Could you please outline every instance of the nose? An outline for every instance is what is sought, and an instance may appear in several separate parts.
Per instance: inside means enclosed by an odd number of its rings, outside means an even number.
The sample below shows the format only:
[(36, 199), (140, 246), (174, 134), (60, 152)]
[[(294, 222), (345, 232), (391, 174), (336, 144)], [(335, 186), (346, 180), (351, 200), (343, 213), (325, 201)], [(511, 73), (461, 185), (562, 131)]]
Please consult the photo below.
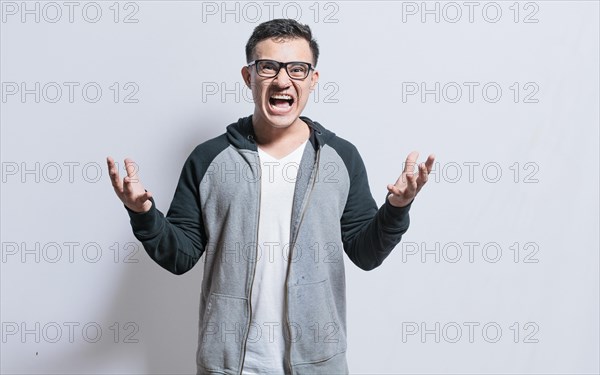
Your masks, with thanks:
[(277, 75), (274, 78), (274, 82), (277, 82), (278, 85), (282, 87), (289, 87), (291, 83), (291, 79), (288, 74), (285, 67), (282, 66), (279, 71)]

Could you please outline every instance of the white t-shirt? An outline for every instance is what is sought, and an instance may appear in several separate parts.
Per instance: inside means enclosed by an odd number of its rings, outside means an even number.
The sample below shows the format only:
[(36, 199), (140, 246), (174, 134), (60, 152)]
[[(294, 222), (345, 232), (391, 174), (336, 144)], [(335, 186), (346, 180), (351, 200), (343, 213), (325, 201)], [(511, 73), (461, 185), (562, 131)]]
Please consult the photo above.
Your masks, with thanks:
[(302, 145), (281, 159), (277, 159), (269, 155), (259, 147), (258, 151), (262, 169), (258, 240), (258, 256), (251, 297), (252, 309), (252, 319), (246, 347), (243, 374), (285, 374), (284, 360), (286, 344), (284, 337), (285, 319), (284, 312), (286, 272), (287, 274), (290, 236), (290, 228), (293, 198), (297, 174), (302, 156), (308, 139)]

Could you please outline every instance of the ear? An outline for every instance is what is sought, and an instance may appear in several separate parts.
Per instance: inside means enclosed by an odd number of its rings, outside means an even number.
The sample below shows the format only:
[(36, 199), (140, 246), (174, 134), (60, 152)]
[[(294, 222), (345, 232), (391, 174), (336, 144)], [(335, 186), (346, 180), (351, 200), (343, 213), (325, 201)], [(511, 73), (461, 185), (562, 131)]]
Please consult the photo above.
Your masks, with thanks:
[(311, 77), (310, 90), (311, 92), (315, 90), (314, 89), (318, 81), (319, 77), (319, 72), (316, 70), (314, 70)]
[(250, 88), (251, 88), (250, 81), (251, 83), (251, 75), (248, 67), (247, 66), (243, 66), (241, 69), (241, 73), (244, 81), (247, 87)]

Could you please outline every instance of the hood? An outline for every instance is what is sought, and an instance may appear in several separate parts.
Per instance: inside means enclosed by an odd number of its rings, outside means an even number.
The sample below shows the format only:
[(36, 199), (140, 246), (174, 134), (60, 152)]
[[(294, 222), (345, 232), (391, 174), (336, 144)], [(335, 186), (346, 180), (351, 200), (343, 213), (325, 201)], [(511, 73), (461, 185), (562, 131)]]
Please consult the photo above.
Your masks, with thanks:
[[(255, 135), (252, 123), (252, 115), (238, 119), (240, 120), (227, 126), (226, 131), (228, 141), (234, 146), (239, 149), (245, 149), (257, 151), (257, 146), (255, 142)], [(326, 129), (319, 123), (304, 116), (299, 117), (310, 127), (310, 135), (309, 139), (315, 150), (321, 148), (335, 133)]]

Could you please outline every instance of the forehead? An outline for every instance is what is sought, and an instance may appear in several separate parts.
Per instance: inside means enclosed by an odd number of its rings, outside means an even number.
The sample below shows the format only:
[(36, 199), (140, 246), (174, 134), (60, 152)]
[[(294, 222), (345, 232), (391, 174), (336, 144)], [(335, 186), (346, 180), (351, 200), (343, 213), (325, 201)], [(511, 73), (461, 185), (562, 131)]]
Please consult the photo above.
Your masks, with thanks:
[(255, 50), (256, 59), (270, 59), (284, 62), (291, 61), (299, 61), (312, 62), (312, 53), (308, 41), (302, 38), (286, 39), (278, 39), (272, 38), (270, 39), (266, 39), (257, 43)]

